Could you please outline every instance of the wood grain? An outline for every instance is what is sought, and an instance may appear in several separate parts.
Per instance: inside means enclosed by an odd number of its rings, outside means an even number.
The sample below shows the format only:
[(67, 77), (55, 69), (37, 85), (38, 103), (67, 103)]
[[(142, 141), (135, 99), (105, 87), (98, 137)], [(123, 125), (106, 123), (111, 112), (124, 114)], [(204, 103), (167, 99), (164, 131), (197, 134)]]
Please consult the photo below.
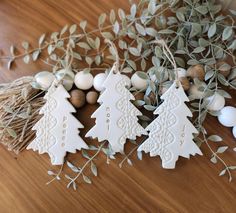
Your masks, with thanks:
[[(65, 180), (61, 182), (54, 182), (48, 186), (44, 184), (49, 180), (46, 170), (53, 169), (49, 163), (49, 159), (47, 155), (40, 156), (35, 153), (28, 151), (23, 152), (20, 156), (16, 156), (0, 146), (0, 212), (9, 213), (47, 212), (51, 213), (58, 212), (147, 212), (174, 213), (178, 212), (185, 213), (191, 212), (232, 213), (236, 211), (236, 174), (232, 174), (235, 179), (230, 185), (226, 177), (219, 177), (218, 172), (223, 168), (221, 164), (214, 165), (209, 162), (210, 154), (207, 148), (203, 146), (204, 157), (194, 157), (189, 161), (183, 158), (178, 161), (176, 170), (171, 171), (161, 169), (159, 158), (150, 158), (145, 155), (143, 161), (138, 161), (134, 155), (134, 167), (125, 165), (123, 169), (118, 168), (118, 164), (122, 158), (120, 156), (108, 165), (104, 156), (100, 155), (99, 160), (96, 161), (99, 168), (99, 177), (93, 179), (93, 185), (81, 184), (78, 191), (67, 190)], [(22, 40), (28, 40), (33, 44), (37, 44), (37, 38), (44, 32), (52, 32), (60, 29), (66, 24), (77, 23), (82, 20), (88, 20), (90, 30), (97, 26), (97, 18), (101, 12), (109, 12), (111, 8), (115, 9), (122, 8), (127, 11), (129, 7), (128, 0), (117, 1), (98, 0), (94, 1), (72, 0), (68, 1), (64, 0), (0, 0), (0, 49), (7, 54), (11, 44), (20, 45)], [(3, 62), (1, 65), (0, 82), (7, 82), (24, 75), (35, 74), (38, 70), (47, 69), (42, 63), (33, 63), (29, 65), (25, 65), (19, 61), (14, 71), (7, 71)], [(210, 133), (219, 133), (224, 139), (223, 144), (227, 144), (232, 148), (235, 144), (230, 128), (224, 128), (213, 118), (209, 118), (206, 123), (206, 127)], [(78, 111), (78, 118), (87, 127), (82, 132), (82, 136), (94, 124), (90, 116), (97, 106), (87, 106)], [(230, 149), (224, 157), (227, 163), (236, 164), (236, 153)], [(226, 103), (235, 106), (236, 92), (229, 91), (234, 98)], [(80, 155), (71, 156), (72, 161)], [(217, 146), (212, 144), (213, 148)]]

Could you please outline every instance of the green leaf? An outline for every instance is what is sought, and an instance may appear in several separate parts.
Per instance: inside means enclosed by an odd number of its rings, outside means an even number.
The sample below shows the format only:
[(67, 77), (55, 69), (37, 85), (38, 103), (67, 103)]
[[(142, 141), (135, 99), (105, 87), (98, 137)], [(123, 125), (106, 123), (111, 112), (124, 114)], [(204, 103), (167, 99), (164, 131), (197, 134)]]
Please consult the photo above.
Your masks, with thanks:
[(32, 57), (33, 61), (36, 61), (38, 59), (40, 52), (40, 50), (37, 50), (32, 53)]
[(212, 163), (216, 164), (217, 163), (217, 159), (214, 155), (210, 160)]
[(191, 26), (190, 38), (191, 38), (201, 33), (202, 31), (201, 25), (197, 23), (192, 23)]
[(96, 165), (91, 161), (91, 170), (94, 176), (97, 176), (98, 174)]
[(82, 154), (84, 158), (89, 159), (90, 159), (89, 155), (88, 155), (87, 151), (83, 150), (82, 149)]
[(73, 171), (77, 173), (81, 171), (78, 169), (78, 168), (68, 161), (66, 162), (68, 167)]
[(236, 170), (236, 166), (229, 166), (228, 168), (231, 170)]
[(228, 39), (233, 35), (233, 31), (232, 27), (226, 27), (223, 32), (222, 36), (222, 40), (224, 41)]
[(205, 49), (205, 47), (198, 47), (194, 49), (192, 53), (200, 53), (204, 51)]
[(219, 142), (223, 140), (222, 139), (220, 136), (216, 135), (212, 135), (208, 137), (208, 140), (215, 142)]
[(12, 59), (8, 61), (7, 66), (8, 70), (10, 70), (12, 65), (14, 61), (14, 59)]
[(47, 171), (47, 174), (51, 176), (55, 176), (56, 174), (52, 171), (48, 170), (50, 171)]
[(228, 148), (228, 146), (222, 146), (217, 149), (217, 153), (221, 153), (225, 152)]
[(201, 5), (203, 6), (199, 6), (194, 9), (196, 10), (203, 15), (206, 15), (208, 13), (208, 9), (207, 6)]
[(137, 71), (136, 74), (141, 78), (146, 80), (147, 78), (148, 80), (148, 75), (144, 72), (140, 71)]
[(121, 21), (125, 19), (126, 18), (125, 13), (123, 9), (119, 8), (118, 11), (118, 15)]
[(132, 161), (128, 158), (127, 157), (127, 162), (130, 166), (134, 166), (133, 165)]
[(68, 27), (68, 25), (65, 25), (62, 29), (60, 33), (60, 35), (62, 35), (67, 31)]
[(112, 9), (110, 12), (110, 16), (109, 16), (111, 24), (114, 24), (116, 19), (115, 11)]
[(156, 0), (150, 0), (148, 6), (148, 12), (152, 15), (154, 15), (156, 11)]
[(222, 170), (219, 174), (219, 176), (221, 176), (225, 175), (226, 171), (226, 169)]
[(113, 35), (109, 32), (103, 32), (101, 33), (104, 38), (106, 39), (113, 40), (114, 39)]
[(126, 67), (120, 72), (125, 73), (132, 73), (133, 69), (129, 67)]
[(99, 16), (98, 23), (98, 25), (99, 27), (104, 24), (104, 23), (106, 19), (106, 15), (107, 14), (103, 13)]
[(185, 21), (185, 17), (183, 13), (181, 11), (177, 11), (179, 12), (176, 12), (176, 16), (179, 20), (180, 21), (184, 22)]
[(158, 34), (172, 34), (176, 32), (174, 31), (169, 29), (166, 29), (158, 31)]
[(76, 31), (77, 27), (77, 26), (78, 25), (74, 24), (70, 27), (69, 31), (71, 35), (72, 34)]
[(38, 44), (39, 42), (39, 46), (41, 46), (45, 39), (46, 34), (42, 34), (39, 39), (39, 40)]
[(135, 23), (136, 31), (137, 29), (138, 33), (144, 36), (146, 35), (146, 32), (144, 27), (138, 23)]
[(14, 56), (15, 56), (15, 47), (12, 45), (11, 44), (10, 51), (11, 55)]
[(87, 21), (86, 20), (82, 20), (84, 21), (81, 21), (79, 25), (82, 30), (85, 31), (85, 29), (87, 25)]
[(84, 42), (79, 42), (77, 45), (82, 48), (87, 50), (91, 50), (90, 46), (86, 43)]
[(144, 105), (144, 108), (149, 111), (153, 111), (157, 108), (155, 106), (149, 105)]
[(119, 34), (118, 33), (120, 29), (120, 26), (118, 22), (117, 20), (113, 26), (113, 30), (115, 34)]
[(24, 63), (28, 64), (30, 60), (30, 55), (25, 55), (23, 59)]
[(92, 182), (89, 177), (83, 174), (82, 173), (83, 179), (86, 183), (91, 184)]
[(15, 139), (16, 137), (17, 139), (17, 133), (15, 132), (16, 131), (10, 128), (6, 128), (7, 131), (9, 135)]
[(222, 96), (226, 98), (232, 98), (232, 96), (227, 92), (223, 90), (219, 90), (218, 88), (218, 93)]
[(209, 46), (210, 42), (209, 44), (209, 41), (205, 40), (207, 39), (201, 38), (199, 40), (199, 44), (201, 47), (205, 47)]
[(136, 18), (135, 17), (137, 10), (136, 4), (133, 4), (130, 9), (130, 13), (132, 18)]
[(223, 71), (227, 71), (231, 69), (231, 65), (230, 65), (227, 63), (223, 63), (219, 68), (219, 70)]
[(216, 32), (217, 27), (216, 24), (217, 23), (213, 23), (210, 27), (208, 31), (208, 37), (210, 38), (214, 36)]
[(236, 48), (236, 39), (235, 39), (228, 48), (229, 49), (235, 50)]
[(138, 49), (133, 47), (130, 47), (129, 50), (130, 53), (135, 56), (140, 56), (140, 53)]
[(26, 51), (29, 47), (29, 43), (25, 41), (22, 42), (22, 46)]
[[(153, 37), (157, 36), (158, 32), (153, 28), (147, 28), (145, 29), (146, 33), (150, 36), (154, 36)], [(160, 32), (159, 31), (159, 33), (160, 33)]]

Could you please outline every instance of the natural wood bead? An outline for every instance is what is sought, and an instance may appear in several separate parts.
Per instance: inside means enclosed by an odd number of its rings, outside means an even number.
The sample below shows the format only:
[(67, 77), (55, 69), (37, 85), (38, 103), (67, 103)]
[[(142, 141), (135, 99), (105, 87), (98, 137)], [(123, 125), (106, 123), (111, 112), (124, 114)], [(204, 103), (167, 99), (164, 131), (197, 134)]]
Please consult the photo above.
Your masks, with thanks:
[(85, 104), (85, 93), (81, 90), (76, 89), (74, 90), (73, 90), (70, 92), (71, 98), (69, 99), (73, 106), (77, 108), (80, 108), (84, 106)]
[(156, 95), (152, 92), (151, 92), (148, 97), (149, 97), (152, 103), (156, 103)]
[(228, 69), (223, 69), (219, 68), (221, 67), (221, 65), (225, 64), (229, 64), (224, 61), (220, 61), (216, 63), (216, 67), (219, 71), (224, 77), (228, 77), (231, 71), (231, 67), (230, 65)]
[(143, 100), (144, 96), (144, 93), (143, 92), (135, 93), (137, 92), (133, 93), (133, 95), (134, 95), (136, 100)]
[(179, 80), (181, 83), (183, 87), (183, 88), (185, 91), (189, 89), (190, 87), (190, 80), (189, 82), (188, 78), (184, 77), (180, 77), (182, 78), (179, 78)]
[(187, 76), (191, 77), (193, 80), (193, 78), (197, 78), (202, 81), (204, 80), (205, 75), (205, 71), (203, 65), (197, 64), (199, 65), (195, 65), (188, 68), (187, 72)]
[(86, 98), (87, 103), (92, 104), (98, 103), (97, 102), (98, 96), (99, 96), (97, 92), (93, 91), (91, 91), (87, 93)]

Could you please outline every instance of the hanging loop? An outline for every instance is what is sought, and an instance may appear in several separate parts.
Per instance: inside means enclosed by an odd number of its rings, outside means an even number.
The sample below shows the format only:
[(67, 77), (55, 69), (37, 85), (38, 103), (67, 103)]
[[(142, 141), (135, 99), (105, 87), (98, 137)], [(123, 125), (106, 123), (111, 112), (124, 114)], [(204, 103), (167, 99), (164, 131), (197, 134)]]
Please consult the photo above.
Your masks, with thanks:
[(164, 54), (171, 64), (173, 66), (175, 74), (175, 81), (178, 88), (180, 82), (179, 81), (177, 66), (176, 62), (172, 53), (166, 43), (163, 39), (157, 39), (152, 43), (156, 43), (161, 45), (163, 50), (163, 52)]
[(118, 51), (114, 43), (110, 40), (106, 39), (105, 42), (109, 44), (113, 51), (115, 55), (115, 61), (111, 70), (112, 71), (115, 73), (121, 72), (119, 70), (119, 56)]

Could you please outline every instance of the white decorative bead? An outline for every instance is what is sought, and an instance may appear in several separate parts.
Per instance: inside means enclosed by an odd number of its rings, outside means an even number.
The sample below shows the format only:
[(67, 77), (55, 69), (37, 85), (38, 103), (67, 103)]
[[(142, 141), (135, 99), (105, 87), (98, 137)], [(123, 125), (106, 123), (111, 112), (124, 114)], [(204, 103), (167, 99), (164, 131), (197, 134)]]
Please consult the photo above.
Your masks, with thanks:
[(232, 130), (233, 135), (236, 140), (236, 126), (234, 126)]
[(224, 107), (225, 103), (225, 101), (224, 97), (217, 93), (215, 93), (215, 94), (205, 99), (207, 102), (208, 100), (208, 103), (206, 107), (209, 110), (216, 111), (220, 110)]
[(107, 77), (108, 76), (104, 73), (100, 73), (96, 75), (93, 80), (93, 85), (95, 89), (96, 90), (100, 92), (104, 90), (105, 88), (104, 89), (103, 84), (105, 80)]
[[(203, 91), (199, 91), (199, 86), (195, 85), (196, 84), (191, 84), (191, 85), (188, 92), (191, 97), (192, 95), (195, 99), (199, 99), (203, 98), (204, 94), (204, 92)], [(205, 82), (204, 84), (201, 86), (204, 86)]]
[(36, 81), (42, 88), (43, 89), (45, 90), (49, 88), (54, 80), (55, 80), (55, 76), (53, 75), (54, 74), (48, 71), (42, 71), (40, 72), (35, 75), (35, 79)]
[(231, 127), (236, 126), (236, 109), (235, 107), (227, 106), (222, 109), (221, 108), (220, 115), (218, 117), (219, 122), (223, 125), (227, 127)]
[(69, 69), (62, 69), (56, 72), (56, 77), (58, 80), (62, 80), (60, 79), (63, 78), (62, 83), (65, 88), (67, 91), (71, 90), (72, 86), (73, 88), (75, 74)]
[(143, 79), (136, 74), (138, 73), (134, 73), (131, 78), (131, 83), (135, 89), (140, 90), (142, 90), (146, 88), (147, 86), (147, 81), (144, 79)]
[(74, 82), (77, 88), (79, 89), (86, 90), (90, 89), (93, 85), (93, 77), (91, 73), (87, 73), (83, 71), (79, 71), (81, 72), (78, 72), (75, 76)]
[(186, 77), (187, 73), (187, 71), (185, 69), (181, 68), (177, 68), (178, 78), (185, 77)]

